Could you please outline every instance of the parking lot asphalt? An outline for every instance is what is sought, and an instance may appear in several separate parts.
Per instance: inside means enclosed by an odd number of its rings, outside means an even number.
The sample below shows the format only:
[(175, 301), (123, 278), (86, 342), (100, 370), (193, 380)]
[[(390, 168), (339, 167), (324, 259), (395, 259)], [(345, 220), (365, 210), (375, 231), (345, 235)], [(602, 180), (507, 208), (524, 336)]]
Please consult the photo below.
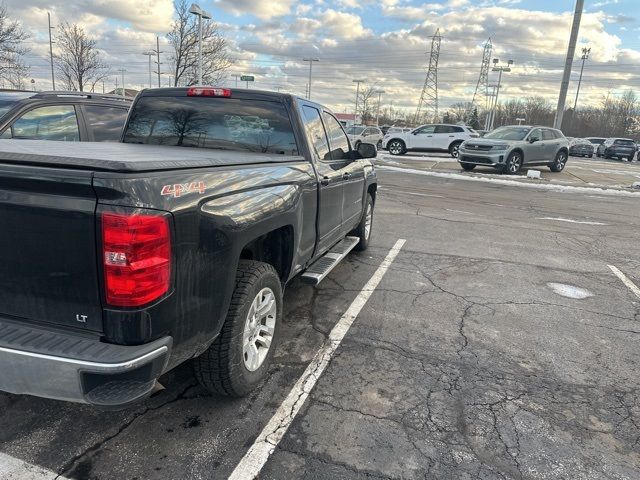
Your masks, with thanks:
[(196, 385), (187, 364), (161, 378), (164, 388), (144, 403), (120, 412), (98, 412), (86, 406), (0, 393), (0, 457), (26, 463), (5, 476), (11, 480), (41, 478), (112, 479), (227, 478), (265, 426), (333, 328), (399, 238), (408, 240), (356, 319), (327, 368), (260, 474), (261, 479), (443, 478), (480, 479), (640, 479), (640, 407), (638, 393), (640, 298), (611, 271), (610, 264), (639, 285), (640, 275), (637, 234), (640, 225), (639, 196), (578, 193), (425, 176), (381, 169), (372, 246), (365, 252), (351, 255), (316, 288), (294, 281), (286, 290), (283, 334), (268, 383), (241, 401), (212, 396)]

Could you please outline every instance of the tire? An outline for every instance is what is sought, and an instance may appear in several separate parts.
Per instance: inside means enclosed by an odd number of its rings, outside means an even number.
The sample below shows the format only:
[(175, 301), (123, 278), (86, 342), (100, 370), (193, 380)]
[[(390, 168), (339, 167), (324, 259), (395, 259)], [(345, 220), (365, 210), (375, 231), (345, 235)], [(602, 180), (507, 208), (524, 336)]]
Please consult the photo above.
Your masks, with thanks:
[(354, 149), (357, 150), (359, 146), (362, 142), (360, 141), (356, 141), (354, 145)]
[(593, 158), (593, 154), (589, 154), (588, 156), (589, 158)]
[(557, 173), (561, 172), (564, 168), (566, 164), (567, 160), (567, 157), (566, 152), (561, 150), (557, 153), (553, 163), (549, 166), (550, 170)]
[(370, 193), (367, 193), (365, 207), (361, 220), (357, 227), (349, 234), (359, 238), (360, 240), (354, 249), (358, 251), (363, 251), (367, 249), (370, 241), (372, 231), (374, 215), (374, 204), (373, 199)]
[(459, 148), (462, 142), (463, 141), (457, 141), (452, 143), (449, 147), (449, 154), (454, 158), (458, 158), (459, 154)]
[[(280, 321), (282, 314), (282, 288), (279, 276), (273, 267), (267, 263), (245, 260), (240, 260), (236, 274), (236, 282), (229, 309), (220, 334), (208, 349), (194, 360), (194, 372), (197, 379), (202, 386), (213, 393), (236, 397), (245, 396), (261, 384), (267, 375), (278, 338)], [(253, 349), (245, 348), (245, 342), (253, 345), (264, 344), (269, 329), (272, 329), (269, 344), (265, 353), (255, 354), (263, 357), (259, 363), (254, 363), (255, 369), (250, 369), (248, 358)], [(269, 293), (273, 294), (274, 308), (270, 308), (264, 318), (258, 317), (255, 327), (251, 326), (251, 321), (256, 319), (254, 302), (267, 301)], [(250, 328), (254, 328), (251, 337), (247, 337)], [(255, 352), (260, 352), (261, 348), (256, 346)]]
[(468, 171), (472, 171), (476, 166), (475, 164), (463, 163), (460, 164), (463, 170)]
[(390, 154), (395, 156), (404, 154), (406, 151), (406, 146), (404, 142), (401, 140), (396, 139), (389, 141), (387, 144), (387, 150), (388, 150)]
[(503, 168), (503, 174), (513, 175), (517, 174), (521, 169), (523, 165), (523, 158), (520, 152), (515, 151), (510, 153), (507, 159)]
[(377, 150), (381, 150), (382, 148), (382, 140), (379, 140), (376, 145)]

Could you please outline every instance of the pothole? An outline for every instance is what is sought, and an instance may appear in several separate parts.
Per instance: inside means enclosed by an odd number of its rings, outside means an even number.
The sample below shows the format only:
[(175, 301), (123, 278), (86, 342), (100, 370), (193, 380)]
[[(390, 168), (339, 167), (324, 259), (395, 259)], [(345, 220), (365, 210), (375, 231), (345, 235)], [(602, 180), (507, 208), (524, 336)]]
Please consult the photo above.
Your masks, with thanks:
[(589, 290), (585, 289), (575, 286), (567, 284), (555, 283), (547, 283), (547, 286), (553, 290), (557, 294), (564, 297), (575, 299), (583, 299), (588, 298), (594, 296)]

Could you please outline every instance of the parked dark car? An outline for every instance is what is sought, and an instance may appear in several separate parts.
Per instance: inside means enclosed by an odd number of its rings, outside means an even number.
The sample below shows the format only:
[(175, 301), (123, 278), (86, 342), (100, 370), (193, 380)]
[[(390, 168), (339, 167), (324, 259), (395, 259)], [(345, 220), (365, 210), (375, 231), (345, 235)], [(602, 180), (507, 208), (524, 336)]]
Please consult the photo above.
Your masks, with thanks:
[(625, 159), (632, 162), (638, 148), (633, 140), (624, 138), (609, 138), (603, 144), (603, 155), (605, 159), (615, 158), (620, 160)]
[(364, 143), (354, 150), (338, 119), (322, 105), (282, 93), (205, 87), (147, 89), (136, 97), (120, 144), (0, 141), (0, 390), (90, 404), (105, 408), (119, 408), (151, 394), (161, 374), (191, 359), (197, 379), (210, 391), (231, 396), (245, 395), (265, 380), (281, 330), (284, 286), (295, 277), (315, 285), (353, 249), (366, 250), (370, 239), (376, 195), (375, 146)]
[(124, 124), (132, 101), (121, 96), (78, 92), (30, 92), (0, 91), (0, 139), (19, 139), (69, 141), (120, 141)]
[(570, 141), (569, 154), (573, 156), (579, 156), (592, 158), (595, 150), (595, 145), (586, 139), (576, 138)]

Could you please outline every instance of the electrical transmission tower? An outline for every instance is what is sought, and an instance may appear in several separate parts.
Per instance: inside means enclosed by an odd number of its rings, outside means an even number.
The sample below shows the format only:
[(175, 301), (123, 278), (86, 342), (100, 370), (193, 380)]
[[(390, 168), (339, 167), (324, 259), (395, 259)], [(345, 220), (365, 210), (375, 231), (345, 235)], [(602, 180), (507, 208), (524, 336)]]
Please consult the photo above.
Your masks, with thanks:
[(471, 109), (480, 106), (486, 110), (489, 108), (489, 86), (488, 81), (492, 49), (492, 42), (490, 37), (484, 46), (484, 48), (480, 72), (477, 84), (472, 101)]
[(414, 119), (414, 123), (418, 124), (423, 117), (430, 121), (438, 122), (438, 77), (437, 73), (441, 41), (438, 27), (435, 34), (432, 38), (431, 48), (428, 69), (424, 85)]

